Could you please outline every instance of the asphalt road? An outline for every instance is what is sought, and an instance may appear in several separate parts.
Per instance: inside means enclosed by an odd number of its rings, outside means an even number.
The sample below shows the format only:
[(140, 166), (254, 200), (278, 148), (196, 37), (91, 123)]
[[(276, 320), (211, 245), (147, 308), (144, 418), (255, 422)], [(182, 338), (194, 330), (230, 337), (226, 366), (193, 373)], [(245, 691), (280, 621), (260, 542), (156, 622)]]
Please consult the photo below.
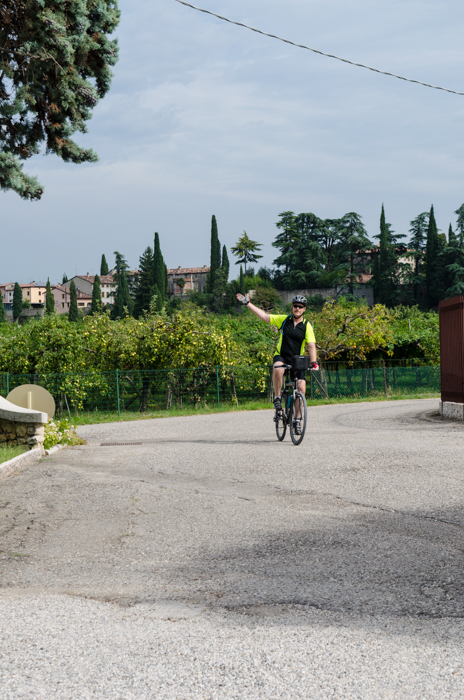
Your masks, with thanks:
[(89, 444), (63, 451), (0, 483), (0, 698), (272, 698), (462, 698), (464, 694), (464, 547), (464, 425), (443, 421), (437, 416), (438, 400), (323, 406), (308, 409), (309, 430), (302, 445), (276, 441), (271, 411), (173, 418), (81, 427), (79, 431)]

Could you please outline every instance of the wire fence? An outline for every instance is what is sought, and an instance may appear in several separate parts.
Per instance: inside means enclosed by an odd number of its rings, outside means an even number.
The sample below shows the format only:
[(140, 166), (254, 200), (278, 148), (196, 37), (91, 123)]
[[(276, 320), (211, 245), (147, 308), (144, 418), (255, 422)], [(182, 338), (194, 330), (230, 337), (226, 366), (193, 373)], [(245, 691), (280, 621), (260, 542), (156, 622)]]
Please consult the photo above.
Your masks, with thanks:
[[(34, 384), (42, 386), (52, 394), (56, 403), (58, 416), (95, 411), (120, 413), (125, 411), (138, 412), (155, 411), (179, 408), (233, 404), (237, 405), (254, 400), (273, 400), (272, 376), (272, 365), (260, 366), (220, 366), (185, 369), (124, 371), (45, 374), (0, 374), (0, 395), (6, 397), (15, 387), (26, 384)], [(330, 399), (374, 397), (401, 393), (414, 394), (440, 392), (440, 365), (424, 366), (408, 366), (398, 363), (371, 363), (340, 367), (340, 363), (327, 363), (319, 371), (307, 372), (307, 399)]]

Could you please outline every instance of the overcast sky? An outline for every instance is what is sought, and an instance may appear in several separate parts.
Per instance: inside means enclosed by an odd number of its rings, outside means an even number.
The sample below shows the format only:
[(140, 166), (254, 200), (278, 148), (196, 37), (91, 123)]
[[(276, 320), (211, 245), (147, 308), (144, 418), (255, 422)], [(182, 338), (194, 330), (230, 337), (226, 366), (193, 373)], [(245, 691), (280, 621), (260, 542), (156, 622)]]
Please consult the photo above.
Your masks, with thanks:
[[(116, 249), (123, 253), (132, 267), (158, 230), (167, 267), (208, 265), (211, 215), (216, 214), (221, 243), (231, 247), (244, 231), (263, 244), (263, 264), (271, 265), (277, 253), (272, 247), (279, 212), (290, 210), (334, 218), (352, 210), (361, 214), (370, 236), (377, 234), (382, 201), (395, 231), (407, 233), (410, 220), (434, 204), (439, 229), (446, 230), (455, 220), (454, 211), (464, 202), (463, 167), (464, 98), (386, 77), (299, 49), (184, 7), (173, 0), (120, 0), (122, 19), (117, 34), (121, 51), (110, 92), (95, 110), (87, 135), (75, 135), (78, 142), (95, 148), (101, 159), (96, 165), (64, 165), (56, 156), (38, 156), (26, 163), (27, 172), (37, 175), (46, 190), (40, 202), (25, 202), (14, 193), (0, 193), (2, 242), (1, 281), (61, 280), (61, 276), (97, 272), (104, 252), (111, 267)], [(454, 0), (236, 0), (197, 0), (194, 4), (309, 46), (412, 78), (464, 92), (463, 47), (464, 6)]]

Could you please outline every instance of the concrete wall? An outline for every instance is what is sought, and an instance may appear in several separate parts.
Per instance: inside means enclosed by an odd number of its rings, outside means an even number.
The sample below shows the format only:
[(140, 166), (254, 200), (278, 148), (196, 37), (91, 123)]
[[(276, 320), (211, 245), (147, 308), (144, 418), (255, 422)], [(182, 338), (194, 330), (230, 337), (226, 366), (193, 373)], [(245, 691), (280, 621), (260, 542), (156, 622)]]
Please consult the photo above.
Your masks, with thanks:
[[(285, 304), (290, 303), (293, 297), (297, 295), (302, 295), (306, 297), (320, 295), (325, 299), (332, 298), (336, 298), (345, 294), (349, 291), (340, 287), (336, 288), (317, 289), (298, 289), (286, 291), (287, 290), (278, 290), (278, 292)], [(362, 284), (359, 289), (354, 290), (354, 295), (361, 298), (365, 298), (369, 306), (373, 306), (374, 302), (373, 289)]]
[(321, 295), (324, 299), (331, 298), (337, 298), (337, 288), (329, 288), (327, 289), (306, 289), (284, 290), (278, 290), (278, 293), (281, 297), (285, 304), (290, 303), (293, 297), (297, 295), (301, 295), (306, 297), (310, 296)]

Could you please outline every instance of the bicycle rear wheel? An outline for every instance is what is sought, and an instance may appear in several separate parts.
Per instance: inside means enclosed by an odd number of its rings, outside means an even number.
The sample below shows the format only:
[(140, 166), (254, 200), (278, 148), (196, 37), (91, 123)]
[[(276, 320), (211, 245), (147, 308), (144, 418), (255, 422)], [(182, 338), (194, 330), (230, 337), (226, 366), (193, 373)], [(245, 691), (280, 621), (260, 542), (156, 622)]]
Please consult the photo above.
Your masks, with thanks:
[[(301, 444), (305, 434), (307, 419), (307, 406), (305, 397), (302, 393), (297, 391), (294, 400), (292, 403), (289, 419), (290, 434), (292, 441), (295, 445)], [(301, 431), (298, 435), (295, 431), (295, 420), (299, 420)]]

